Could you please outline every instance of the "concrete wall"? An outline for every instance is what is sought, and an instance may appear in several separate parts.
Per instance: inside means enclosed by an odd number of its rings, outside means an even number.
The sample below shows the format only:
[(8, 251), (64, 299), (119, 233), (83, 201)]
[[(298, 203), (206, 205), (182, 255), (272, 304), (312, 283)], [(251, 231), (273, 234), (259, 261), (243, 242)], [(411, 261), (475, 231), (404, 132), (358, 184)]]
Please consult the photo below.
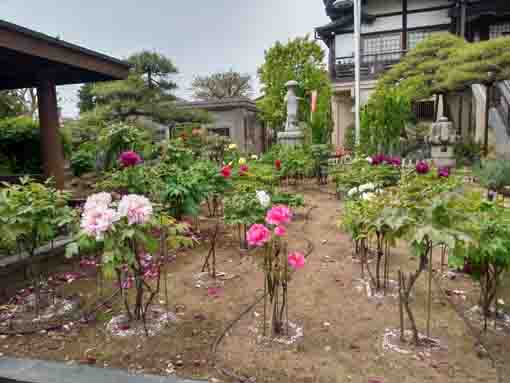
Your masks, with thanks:
[(354, 55), (354, 37), (352, 33), (347, 34), (335, 35), (335, 49), (336, 57), (346, 57)]
[(263, 142), (263, 127), (260, 121), (257, 120), (256, 113), (242, 108), (236, 108), (231, 110), (209, 111), (213, 118), (213, 123), (207, 126), (210, 130), (214, 132), (214, 129), (221, 129), (228, 128), (230, 133), (230, 137), (233, 143), (237, 144), (240, 150), (252, 153), (259, 153), (264, 149)]

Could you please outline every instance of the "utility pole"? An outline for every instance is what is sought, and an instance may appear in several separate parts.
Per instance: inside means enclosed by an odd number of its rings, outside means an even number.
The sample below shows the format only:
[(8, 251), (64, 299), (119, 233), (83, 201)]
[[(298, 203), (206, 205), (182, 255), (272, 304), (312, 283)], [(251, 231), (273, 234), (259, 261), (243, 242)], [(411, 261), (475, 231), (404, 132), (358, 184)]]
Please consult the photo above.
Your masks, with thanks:
[(358, 147), (360, 143), (360, 108), (361, 104), (360, 95), (360, 75), (361, 59), (360, 55), (361, 37), (361, 5), (360, 0), (353, 0), (354, 10), (354, 46), (355, 76), (355, 142)]

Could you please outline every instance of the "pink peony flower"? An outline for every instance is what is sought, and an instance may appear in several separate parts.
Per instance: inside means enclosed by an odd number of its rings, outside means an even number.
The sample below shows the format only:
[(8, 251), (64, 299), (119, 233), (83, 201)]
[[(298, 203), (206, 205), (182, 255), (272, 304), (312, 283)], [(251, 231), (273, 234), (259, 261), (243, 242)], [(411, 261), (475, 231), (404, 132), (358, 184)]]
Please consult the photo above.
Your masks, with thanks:
[(131, 194), (123, 197), (119, 204), (118, 210), (120, 217), (127, 217), (129, 225), (138, 224), (143, 224), (148, 222), (152, 215), (153, 211), (152, 205), (150, 201), (145, 197)]
[(249, 169), (248, 165), (244, 164), (240, 166), (239, 171), (240, 175), (244, 175)]
[(112, 202), (112, 197), (109, 193), (103, 192), (99, 193), (98, 193), (90, 195), (87, 199), (83, 209), (84, 211), (85, 212), (99, 208), (108, 208)]
[(132, 151), (125, 151), (120, 155), (119, 160), (119, 161), (123, 167), (132, 167), (142, 162), (141, 158), (136, 152)]
[(223, 167), (220, 172), (221, 172), (221, 175), (225, 178), (230, 178), (232, 174), (232, 169), (230, 165), (225, 165), (227, 166), (223, 166)]
[(279, 237), (282, 237), (286, 235), (286, 228), (283, 226), (277, 226), (274, 231), (275, 235)]
[(267, 213), (266, 218), (266, 223), (274, 225), (282, 225), (290, 223), (292, 218), (292, 212), (287, 206), (281, 205), (276, 205), (271, 208)]
[(293, 269), (297, 270), (303, 268), (305, 264), (305, 258), (303, 254), (299, 252), (294, 252), (288, 255), (288, 263)]
[(271, 239), (271, 233), (269, 229), (265, 226), (261, 224), (255, 224), (251, 226), (246, 235), (249, 245), (258, 247), (262, 246), (266, 243)]
[(443, 167), (438, 169), (438, 175), (441, 179), (441, 177), (448, 178), (450, 174), (450, 169), (447, 167)]
[(426, 174), (429, 172), (430, 168), (427, 162), (423, 161), (421, 161), (416, 164), (416, 172), (419, 174)]
[(112, 229), (114, 223), (119, 220), (119, 214), (113, 209), (107, 208), (100, 206), (95, 207), (97, 208), (91, 208), (83, 213), (81, 222), (80, 226), (84, 233), (89, 236), (93, 237), (97, 240), (102, 240), (105, 233)]

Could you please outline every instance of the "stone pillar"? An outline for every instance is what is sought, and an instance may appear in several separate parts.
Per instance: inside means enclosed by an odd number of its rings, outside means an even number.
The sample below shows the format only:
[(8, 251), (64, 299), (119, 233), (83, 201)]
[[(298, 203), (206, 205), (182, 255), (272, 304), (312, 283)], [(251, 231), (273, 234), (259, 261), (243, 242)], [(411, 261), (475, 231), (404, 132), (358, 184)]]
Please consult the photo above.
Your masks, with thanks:
[(57, 188), (64, 189), (64, 168), (63, 149), (58, 132), (59, 124), (59, 120), (57, 102), (56, 87), (54, 82), (50, 80), (42, 80), (37, 88), (40, 125), (41, 149), (44, 174), (46, 178), (53, 177), (56, 183)]
[(278, 132), (278, 143), (288, 146), (298, 146), (304, 144), (304, 134), (298, 124), (298, 112), (299, 100), (295, 92), (298, 83), (295, 81), (290, 81), (285, 84), (288, 90), (286, 98), (287, 104), (287, 119), (284, 132)]

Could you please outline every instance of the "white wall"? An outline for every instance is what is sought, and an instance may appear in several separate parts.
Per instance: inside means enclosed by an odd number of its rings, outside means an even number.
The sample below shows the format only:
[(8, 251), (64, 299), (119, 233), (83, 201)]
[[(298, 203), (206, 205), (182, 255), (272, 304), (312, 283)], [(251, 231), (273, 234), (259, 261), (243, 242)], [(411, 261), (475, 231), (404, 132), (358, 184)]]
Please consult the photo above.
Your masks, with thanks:
[[(441, 24), (447, 24), (452, 21), (448, 16), (448, 9), (435, 11), (408, 15), (408, 28), (431, 26)], [(402, 14), (395, 16), (377, 18), (374, 23), (362, 25), (362, 33), (368, 33), (381, 32), (387, 30), (398, 29), (402, 29)], [(382, 13), (398, 12), (402, 12), (402, 0), (370, 0), (366, 7), (367, 13), (374, 15)], [(448, 5), (449, 0), (410, 0), (408, 3), (408, 9), (411, 10)]]
[(444, 9), (446, 10), (441, 10), (423, 13), (411, 14), (408, 15), (408, 28), (414, 28), (419, 27), (432, 26), (440, 24), (447, 24), (451, 23), (451, 19), (448, 15), (448, 9)]
[[(369, 0), (365, 8), (367, 13), (370, 14), (397, 12), (402, 11), (402, 0), (383, 0), (385, 1), (377, 0)], [(428, 2), (426, 1), (420, 1), (423, 2)]]
[(354, 53), (354, 38), (352, 33), (347, 34), (337, 35), (335, 37), (335, 41), (336, 57), (343, 57), (352, 56)]
[(363, 33), (369, 33), (380, 32), (388, 30), (401, 29), (402, 27), (402, 15), (397, 15), (399, 16), (394, 16), (377, 18), (373, 23), (369, 24), (363, 24), (361, 29)]
[(447, 0), (408, 0), (408, 10), (422, 9), (425, 8), (443, 6), (451, 4), (451, 1)]

